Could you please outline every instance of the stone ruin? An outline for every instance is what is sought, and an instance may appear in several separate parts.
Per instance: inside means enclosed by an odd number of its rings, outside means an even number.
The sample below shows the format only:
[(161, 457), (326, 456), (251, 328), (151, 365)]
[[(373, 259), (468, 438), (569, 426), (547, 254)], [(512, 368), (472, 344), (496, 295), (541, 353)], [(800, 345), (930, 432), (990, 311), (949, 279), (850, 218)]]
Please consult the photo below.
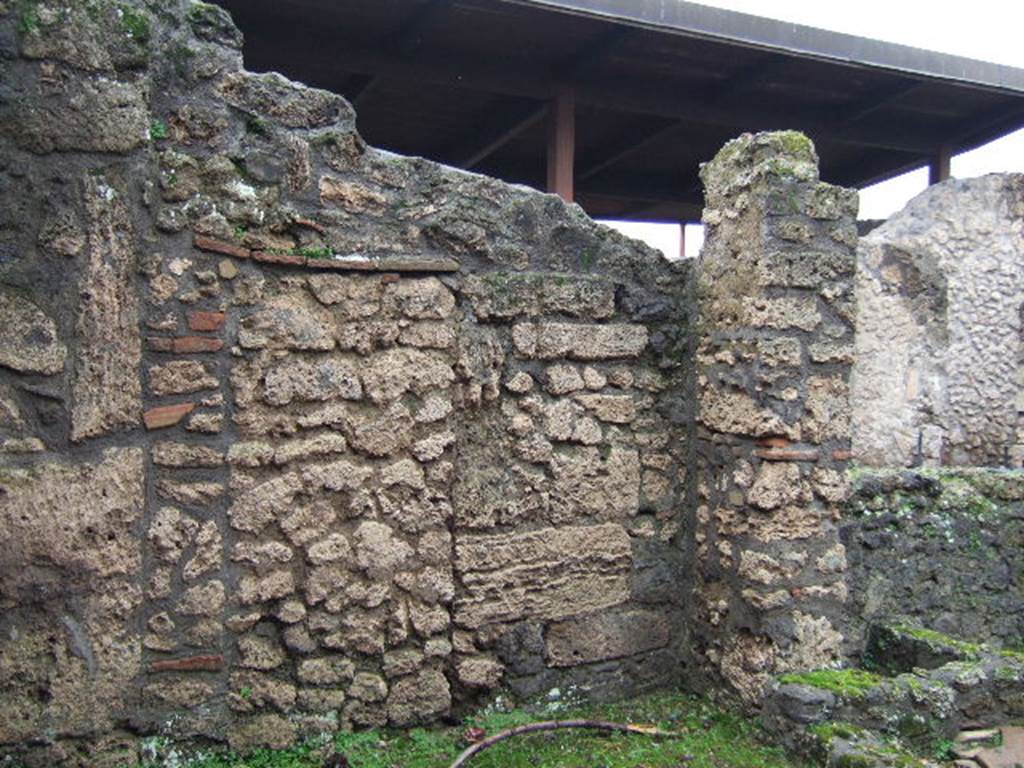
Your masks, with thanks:
[[(898, 474), (849, 485), (849, 464), (913, 466), (916, 443), (933, 463), (993, 463), (1016, 438), (1020, 284), (1000, 277), (1020, 268), (1020, 177), (945, 184), (859, 242), (856, 192), (819, 182), (814, 146), (798, 133), (742, 135), (705, 166), (707, 244), (698, 262), (675, 262), (594, 222), (556, 197), (366, 146), (342, 97), (241, 67), (241, 34), (219, 7), (183, 0), (0, 1), (5, 96), (0, 103), (0, 451), (0, 530), (0, 752), (33, 765), (132, 765), (140, 735), (223, 741), (238, 749), (283, 745), (329, 729), (429, 723), (479, 704), (499, 690), (525, 701), (557, 687), (609, 699), (660, 686), (718, 687), (774, 713), (779, 678), (861, 658), (872, 621), (899, 614), (1002, 646), (1024, 637), (1017, 554), (1002, 535), (1024, 485), (979, 490), (991, 515), (960, 520), (993, 559), (985, 590), (972, 589), (974, 549), (926, 535), (943, 490)], [(974, 389), (965, 386), (968, 325), (1001, 366)], [(915, 500), (897, 544), (884, 519), (910, 493)], [(948, 259), (968, 242), (989, 261), (981, 274)], [(970, 621), (941, 601), (964, 590), (977, 595)], [(902, 571), (886, 567), (884, 537), (907, 550)], [(891, 589), (906, 578), (934, 582), (934, 593)], [(915, 222), (936, 210), (948, 218), (943, 234)], [(982, 198), (991, 216), (982, 223), (964, 202)], [(999, 285), (997, 306), (971, 304)], [(899, 366), (878, 359), (882, 350), (900, 351)]]

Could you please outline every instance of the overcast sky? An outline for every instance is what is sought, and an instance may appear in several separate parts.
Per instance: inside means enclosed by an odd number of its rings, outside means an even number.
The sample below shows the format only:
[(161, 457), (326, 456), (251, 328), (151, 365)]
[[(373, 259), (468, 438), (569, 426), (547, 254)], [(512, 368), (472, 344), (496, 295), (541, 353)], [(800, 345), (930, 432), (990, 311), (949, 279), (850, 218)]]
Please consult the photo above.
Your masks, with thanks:
[[(704, 0), (704, 4), (852, 34), (1024, 68), (1024, 0), (972, 0), (968, 3), (930, 0), (860, 0), (856, 3), (841, 3), (834, 0)], [(996, 171), (1024, 171), (1024, 134), (1024, 129), (976, 150), (953, 158), (951, 169), (953, 177), (964, 178)], [(862, 190), (860, 218), (887, 218), (927, 185), (927, 171), (922, 169)], [(679, 251), (679, 228), (672, 225), (630, 225), (623, 228), (627, 233), (644, 239), (673, 258)], [(699, 227), (689, 227), (687, 234), (687, 255), (695, 255), (700, 243)]]

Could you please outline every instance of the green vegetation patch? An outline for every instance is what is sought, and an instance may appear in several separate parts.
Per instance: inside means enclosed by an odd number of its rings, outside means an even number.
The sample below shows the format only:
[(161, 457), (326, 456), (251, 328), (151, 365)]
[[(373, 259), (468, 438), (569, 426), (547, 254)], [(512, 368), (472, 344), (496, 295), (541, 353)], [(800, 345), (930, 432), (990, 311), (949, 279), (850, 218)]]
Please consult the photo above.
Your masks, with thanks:
[[(677, 768), (684, 763), (689, 768), (804, 768), (805, 764), (766, 742), (764, 734), (749, 717), (715, 706), (706, 699), (675, 693), (659, 693), (612, 705), (591, 705), (567, 709), (553, 704), (538, 710), (489, 711), (468, 717), (459, 727), (400, 731), (383, 729), (326, 736), (287, 750), (258, 750), (245, 757), (229, 752), (208, 753), (176, 764), (184, 768), (320, 768), (332, 753), (343, 755), (349, 768), (445, 768), (469, 744), (462, 738), (467, 728), (480, 728), (487, 736), (520, 725), (542, 720), (586, 718), (655, 726), (679, 735), (667, 738), (655, 738), (644, 735), (611, 734), (590, 730), (566, 730), (517, 736), (487, 749), (470, 760), (469, 768), (595, 768)], [(161, 762), (150, 762), (142, 768), (159, 768)]]
[(893, 630), (934, 646), (940, 646), (949, 648), (962, 655), (969, 658), (977, 658), (984, 649), (982, 645), (961, 640), (934, 630), (902, 625), (898, 625)]
[(880, 675), (860, 669), (847, 669), (843, 670), (829, 669), (824, 669), (803, 673), (792, 673), (783, 675), (778, 678), (781, 683), (790, 684), (805, 685), (829, 691), (839, 696), (847, 698), (861, 698), (872, 688), (881, 683), (883, 679)]

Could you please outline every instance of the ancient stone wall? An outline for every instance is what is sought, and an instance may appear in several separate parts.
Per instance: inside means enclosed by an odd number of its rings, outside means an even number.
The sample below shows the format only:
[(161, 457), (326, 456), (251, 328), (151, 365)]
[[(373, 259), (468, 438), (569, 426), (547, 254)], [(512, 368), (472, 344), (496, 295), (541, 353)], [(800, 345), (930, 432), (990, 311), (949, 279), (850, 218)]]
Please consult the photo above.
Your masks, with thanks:
[(1019, 433), (1024, 378), (1021, 309), (1024, 304), (1024, 175), (995, 174), (975, 179), (948, 181), (930, 188), (862, 240), (858, 250), (856, 359), (852, 379), (854, 450), (858, 463), (874, 466), (1003, 465), (1020, 467), (1024, 461), (1024, 440)]
[(865, 629), (873, 623), (898, 619), (967, 640), (991, 643), (997, 647), (1020, 648), (1024, 636), (1024, 477), (1022, 473), (983, 469), (945, 469), (917, 471), (867, 471), (858, 473), (844, 515), (841, 533), (849, 561), (850, 621), (846, 631), (858, 651), (863, 649)]
[(699, 264), (698, 291), (696, 486), (694, 653), (747, 700), (758, 701), (774, 672), (825, 666), (842, 658), (846, 560), (836, 524), (846, 491), (845, 469), (849, 458), (850, 418), (847, 383), (852, 352), (856, 192), (818, 182), (817, 160), (810, 142), (798, 133), (745, 135), (726, 145), (702, 171), (708, 202), (703, 215), (708, 234)]
[(686, 657), (683, 516), (691, 412), (687, 268), (590, 221), (555, 197), (366, 147), (354, 129), (354, 113), (340, 97), (241, 69), (240, 35), (222, 11), (204, 3), (95, 0), (78, 4), (31, 0), (0, 4), (0, 38), (6, 67), (0, 155), (0, 402), (2, 441), (0, 524), (6, 535), (0, 567), (0, 752), (35, 745), (30, 760), (91, 764), (146, 732), (226, 738), (237, 747), (284, 744), (298, 735), (349, 726), (433, 721), (503, 685), (525, 697), (560, 686), (603, 697), (679, 680)]

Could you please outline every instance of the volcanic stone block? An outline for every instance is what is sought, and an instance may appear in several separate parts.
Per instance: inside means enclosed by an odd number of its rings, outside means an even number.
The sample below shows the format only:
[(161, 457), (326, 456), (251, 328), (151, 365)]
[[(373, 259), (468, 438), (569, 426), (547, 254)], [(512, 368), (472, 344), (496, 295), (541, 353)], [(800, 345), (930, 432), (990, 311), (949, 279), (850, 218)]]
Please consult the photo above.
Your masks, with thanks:
[(667, 621), (661, 612), (642, 610), (633, 610), (616, 613), (601, 613), (578, 619), (555, 623), (548, 628), (545, 638), (546, 654), (549, 665), (557, 667), (564, 667), (633, 655), (665, 646), (670, 638), (670, 629)]
[(455, 601), (455, 622), (465, 627), (476, 628), (489, 623), (541, 618), (556, 619), (594, 611), (621, 603), (629, 598), (628, 576), (632, 563), (631, 546), (627, 532), (619, 525), (610, 524), (545, 529), (524, 533), (464, 536), (456, 540), (456, 571), (460, 573), (464, 589)]

